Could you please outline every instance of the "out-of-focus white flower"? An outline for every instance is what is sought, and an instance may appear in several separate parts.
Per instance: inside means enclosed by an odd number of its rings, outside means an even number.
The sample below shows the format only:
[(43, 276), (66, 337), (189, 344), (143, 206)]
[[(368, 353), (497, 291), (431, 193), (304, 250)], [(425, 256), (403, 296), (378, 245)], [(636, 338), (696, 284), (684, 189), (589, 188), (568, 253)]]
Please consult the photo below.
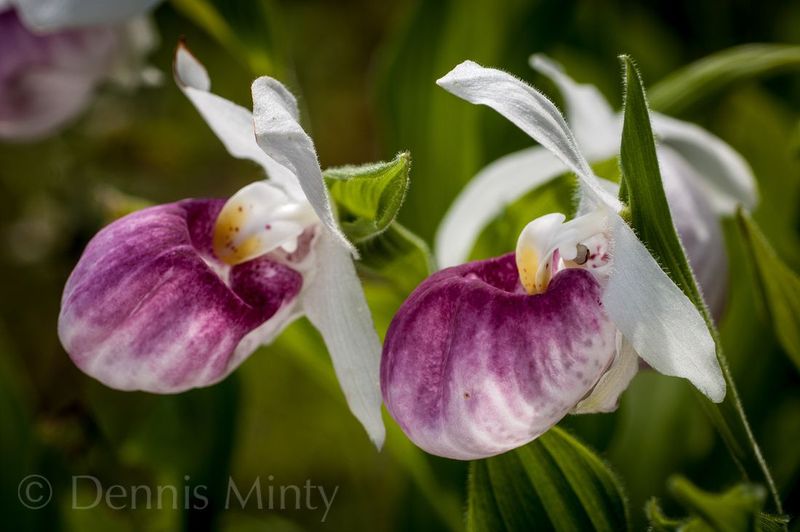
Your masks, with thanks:
[(101, 2), (94, 0), (0, 0), (0, 139), (21, 141), (37, 139), (53, 133), (73, 119), (86, 107), (98, 84), (109, 80), (128, 88), (159, 81), (158, 72), (144, 64), (144, 56), (157, 45), (157, 38), (149, 20), (139, 14), (153, 5), (153, 1), (137, 3), (139, 10), (133, 10), (134, 2)]

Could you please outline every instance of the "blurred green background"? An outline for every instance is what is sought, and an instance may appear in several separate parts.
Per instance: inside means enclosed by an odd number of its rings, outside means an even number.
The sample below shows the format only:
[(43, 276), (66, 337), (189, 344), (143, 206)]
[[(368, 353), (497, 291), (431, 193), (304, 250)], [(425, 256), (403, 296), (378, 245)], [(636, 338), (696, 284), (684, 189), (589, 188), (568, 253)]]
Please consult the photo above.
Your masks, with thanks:
[[(530, 144), (529, 139), (493, 112), (466, 104), (435, 86), (434, 81), (464, 58), (503, 68), (553, 93), (552, 87), (526, 67), (529, 54), (542, 51), (561, 61), (577, 80), (596, 84), (613, 103), (622, 102), (618, 53), (632, 54), (649, 86), (688, 62), (733, 45), (751, 42), (800, 43), (800, 3), (793, 1), (629, 1), (347, 1), (217, 2), (218, 12), (234, 34), (221, 38), (193, 16), (201, 0), (181, 0), (161, 5), (154, 14), (162, 44), (150, 61), (166, 74), (164, 84), (131, 94), (107, 87), (78, 122), (55, 138), (29, 145), (0, 144), (0, 486), (0, 530), (34, 530), (461, 530), (465, 500), (466, 464), (427, 456), (414, 448), (387, 416), (389, 435), (384, 451), (377, 453), (346, 407), (318, 333), (305, 322), (295, 324), (273, 345), (257, 352), (230, 378), (216, 386), (174, 397), (112, 391), (84, 376), (72, 364), (57, 340), (56, 323), (62, 286), (88, 240), (128, 196), (164, 203), (187, 197), (227, 196), (261, 175), (252, 164), (232, 159), (170, 78), (172, 52), (181, 35), (210, 72), (215, 92), (249, 107), (249, 81), (262, 72), (281, 78), (298, 94), (306, 128), (315, 140), (322, 167), (390, 159), (398, 150), (412, 151), (412, 186), (400, 216), (404, 224), (428, 240), (457, 191), (487, 162)], [(681, 513), (666, 491), (668, 476), (681, 472), (701, 487), (718, 492), (741, 479), (718, 437), (684, 382), (647, 372), (639, 374), (615, 414), (568, 418), (561, 423), (606, 458), (627, 488), (635, 529), (644, 527), (643, 503), (652, 496), (662, 497), (665, 510)], [(734, 86), (679, 116), (703, 125), (736, 148), (750, 162), (759, 181), (762, 202), (754, 216), (783, 259), (797, 271), (800, 264), (800, 78), (796, 72)], [(720, 323), (724, 344), (749, 417), (790, 514), (800, 513), (800, 379), (764, 317), (734, 224), (726, 224), (732, 271), (729, 311)], [(209, 506), (200, 510), (93, 509), (73, 511), (72, 475), (94, 475), (105, 485), (149, 485), (208, 486)], [(259, 477), (265, 493), (268, 486), (303, 485), (307, 480), (337, 495), (323, 524), (323, 510), (259, 509), (255, 504), (223, 511), (229, 475), (245, 490)], [(44, 510), (26, 510), (16, 498), (19, 480), (34, 472), (51, 480), (56, 496)], [(379, 332), (383, 333), (405, 293), (375, 279), (366, 284)]]

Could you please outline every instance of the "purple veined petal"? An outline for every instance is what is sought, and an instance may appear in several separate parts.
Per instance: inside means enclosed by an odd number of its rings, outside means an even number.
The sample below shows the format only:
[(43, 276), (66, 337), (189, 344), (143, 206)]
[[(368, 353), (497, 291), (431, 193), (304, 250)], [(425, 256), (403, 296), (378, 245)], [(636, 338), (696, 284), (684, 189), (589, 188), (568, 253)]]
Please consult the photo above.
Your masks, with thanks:
[(88, 245), (65, 287), (59, 319), (59, 338), (76, 365), (89, 375), (116, 389), (171, 393), (212, 384), (225, 377), (271, 334), (275, 334), (296, 316), (295, 303), (303, 284), (303, 276), (286, 262), (267, 256), (230, 268), (215, 260), (211, 252), (212, 227), (225, 200), (187, 200), (141, 210), (116, 221), (99, 232)]
[(31, 140), (50, 134), (78, 115), (86, 106), (95, 88), (107, 75), (123, 45), (114, 27), (103, 27), (64, 31), (45, 35), (36, 35), (24, 26), (14, 10), (0, 11), (0, 138), (10, 140)]
[(498, 454), (530, 442), (563, 418), (590, 392), (614, 358), (616, 329), (601, 305), (601, 288), (591, 273), (580, 269), (566, 269), (555, 276), (545, 294), (528, 296), (521, 287), (513, 253), (494, 259), (470, 263), (438, 272), (420, 284), (396, 314), (385, 339), (381, 370), (381, 387), (388, 410), (412, 441), (427, 452), (454, 459), (476, 459)]

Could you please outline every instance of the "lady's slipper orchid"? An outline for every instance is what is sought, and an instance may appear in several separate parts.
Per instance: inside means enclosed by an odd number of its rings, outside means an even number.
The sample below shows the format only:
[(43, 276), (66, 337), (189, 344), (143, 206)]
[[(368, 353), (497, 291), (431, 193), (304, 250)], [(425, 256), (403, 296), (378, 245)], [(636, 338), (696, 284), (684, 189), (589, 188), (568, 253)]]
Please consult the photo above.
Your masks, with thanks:
[(148, 21), (142, 17), (128, 20), (127, 16), (139, 14), (148, 6), (139, 2), (99, 2), (94, 0), (0, 0), (0, 139), (15, 140), (33, 140), (52, 133), (78, 115), (87, 105), (96, 87), (108, 79), (126, 86), (134, 86), (142, 82), (155, 81), (154, 70), (146, 68), (141, 59), (156, 45), (155, 35)]
[(570, 412), (611, 411), (638, 368), (638, 357), (663, 374), (686, 378), (716, 403), (724, 398), (726, 385), (716, 357), (714, 344), (701, 314), (664, 272), (618, 213), (623, 206), (593, 173), (576, 140), (557, 108), (544, 95), (507, 73), (464, 62), (437, 82), (440, 86), (469, 102), (491, 106), (537, 141), (580, 179), (580, 214), (568, 222), (563, 214), (550, 214), (531, 221), (521, 233), (515, 253), (445, 269), (424, 280), (398, 311), (386, 335), (381, 370), (381, 384), (386, 406), (412, 441), (430, 453), (458, 459), (476, 459), (504, 452), (535, 439)]
[[(727, 273), (727, 263), (723, 237), (718, 216), (733, 214), (736, 205), (740, 203), (751, 209), (757, 204), (757, 190), (751, 170), (742, 157), (720, 139), (698, 126), (652, 112), (653, 129), (660, 141), (658, 151), (665, 191), (677, 230), (706, 301), (715, 316), (721, 315), (725, 300)], [(443, 219), (436, 237), (436, 254), (441, 266), (451, 266), (466, 261), (479, 234), (488, 223), (500, 214), (504, 206), (569, 170), (561, 161), (542, 146), (535, 146), (506, 156), (488, 165), (465, 187)], [(620, 150), (621, 119), (594, 86), (578, 84), (566, 75), (557, 64), (543, 56), (537, 55), (530, 58), (533, 68), (553, 80), (563, 95), (567, 118), (579, 147), (589, 161), (599, 162), (614, 158)], [(603, 181), (615, 193), (616, 184)]]
[(176, 53), (175, 80), (233, 156), (261, 164), (270, 179), (248, 185), (227, 200), (188, 200), (152, 207), (121, 218), (100, 231), (91, 241), (65, 286), (59, 323), (59, 337), (75, 364), (89, 375), (116, 389), (171, 393), (213, 384), (227, 376), (259, 346), (270, 342), (293, 320), (305, 314), (322, 334), (350, 408), (379, 447), (384, 439), (379, 386), (379, 342), (352, 259), (353, 249), (336, 225), (312, 141), (299, 124), (296, 100), (277, 80), (265, 76), (253, 82), (254, 113), (210, 92), (210, 80), (204, 67), (181, 45)]

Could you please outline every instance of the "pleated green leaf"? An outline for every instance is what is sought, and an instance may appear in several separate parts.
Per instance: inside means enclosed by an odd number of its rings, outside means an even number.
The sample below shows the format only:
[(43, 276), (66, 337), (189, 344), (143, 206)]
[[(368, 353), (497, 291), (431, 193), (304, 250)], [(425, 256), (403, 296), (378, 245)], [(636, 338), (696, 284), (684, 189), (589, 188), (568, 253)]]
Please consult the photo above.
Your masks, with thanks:
[(757, 225), (743, 209), (739, 209), (737, 215), (738, 225), (747, 249), (752, 270), (767, 313), (768, 322), (771, 323), (781, 344), (796, 366), (800, 369), (800, 277), (787, 266), (777, 254)]
[(672, 114), (683, 113), (717, 95), (723, 90), (735, 84), (767, 75), (783, 71), (800, 69), (800, 46), (779, 44), (749, 44), (723, 50), (703, 58), (673, 73), (649, 89), (650, 101), (654, 109)]
[(467, 530), (471, 532), (549, 530), (563, 531), (584, 530), (619, 531), (629, 529), (629, 516), (623, 489), (615, 476), (601, 459), (575, 438), (556, 426), (533, 442), (514, 451), (471, 464), (467, 518)]

